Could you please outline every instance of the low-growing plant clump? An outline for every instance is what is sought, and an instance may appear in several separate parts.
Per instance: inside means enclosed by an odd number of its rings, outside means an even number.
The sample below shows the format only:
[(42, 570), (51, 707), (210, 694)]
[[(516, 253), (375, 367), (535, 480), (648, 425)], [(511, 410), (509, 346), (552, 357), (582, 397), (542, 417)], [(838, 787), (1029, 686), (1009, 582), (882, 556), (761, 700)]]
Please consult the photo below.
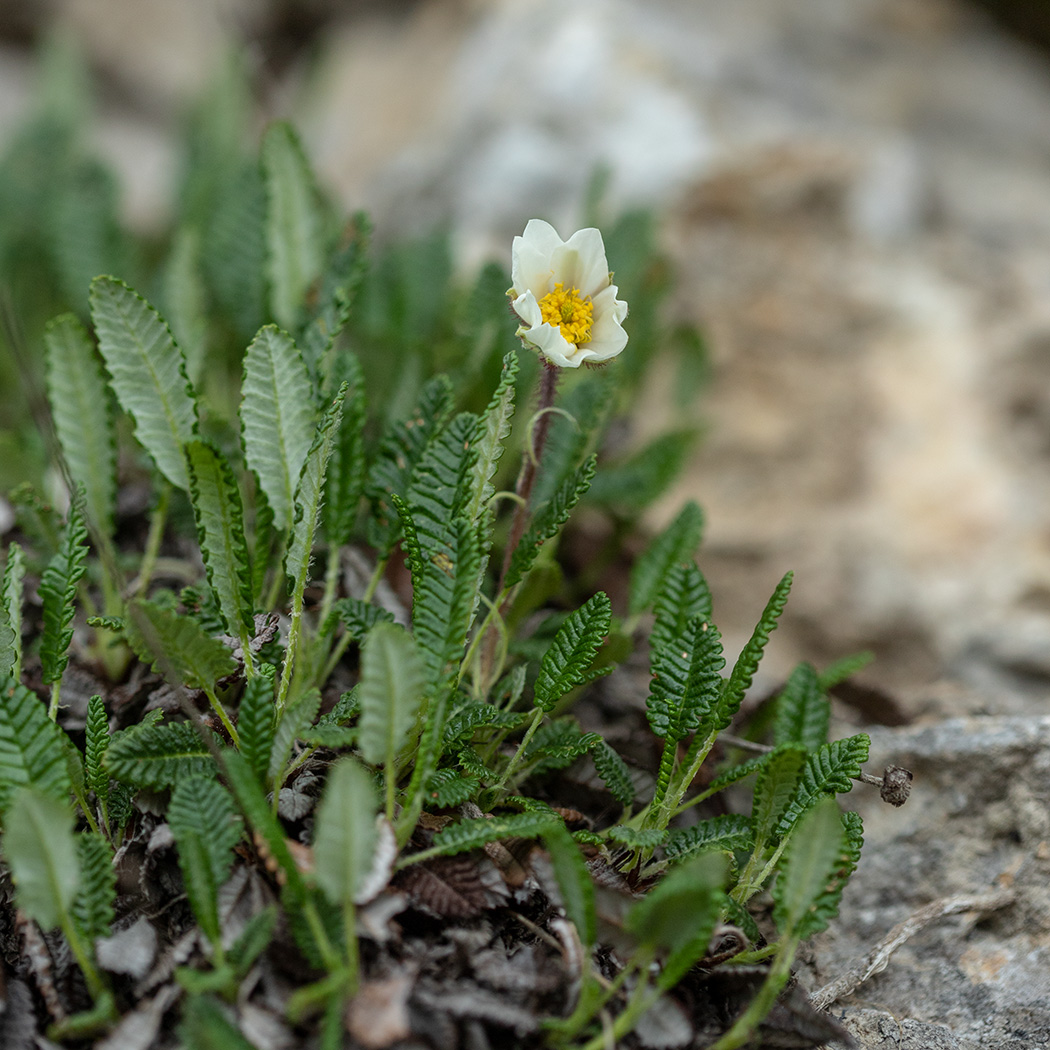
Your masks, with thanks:
[[(675, 476), (694, 434), (676, 430), (625, 456), (611, 439), (657, 349), (677, 353), (687, 397), (703, 367), (695, 333), (664, 328), (658, 308), (669, 283), (638, 214), (609, 227), (614, 286), (597, 229), (562, 239), (535, 220), (514, 244), (510, 318), (503, 267), (491, 264), (468, 291), (457, 291), (442, 238), (370, 252), (367, 220), (334, 223), (290, 126), (271, 126), (257, 161), (222, 143), (215, 113), (201, 111), (178, 230), (159, 269), (142, 268), (161, 310), (117, 275), (92, 279), (87, 313), (58, 315), (44, 333), (54, 486), (69, 496), (61, 514), (32, 486), (18, 489), (0, 589), (0, 848), (6, 868), (0, 929), (8, 977), (3, 1045), (29, 1046), (38, 1031), (68, 1045), (225, 1047), (745, 1046), (784, 1026), (805, 1046), (843, 1035), (795, 990), (776, 1016), (798, 945), (830, 922), (862, 848), (861, 819), (834, 802), (862, 773), (868, 737), (829, 740), (829, 689), (861, 664), (850, 658), (822, 673), (800, 664), (773, 701), (770, 745), (753, 754), (727, 739), (788, 597), (791, 574), (776, 583), (748, 643), (728, 660), (696, 556), (704, 519), (692, 502), (623, 569), (638, 518)], [(584, 564), (559, 555), (559, 537), (575, 528), (590, 551)], [(109, 204), (83, 203), (100, 230)], [(604, 578), (623, 581), (615, 601), (597, 585)], [(590, 532), (573, 522), (577, 507), (589, 506)]]

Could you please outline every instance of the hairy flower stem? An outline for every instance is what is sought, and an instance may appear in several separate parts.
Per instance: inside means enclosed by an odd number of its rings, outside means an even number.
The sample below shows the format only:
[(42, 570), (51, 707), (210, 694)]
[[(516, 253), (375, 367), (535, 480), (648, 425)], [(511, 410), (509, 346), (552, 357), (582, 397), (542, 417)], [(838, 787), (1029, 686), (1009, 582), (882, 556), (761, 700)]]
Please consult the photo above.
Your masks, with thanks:
[[(499, 581), (496, 591), (497, 600), (502, 599), (498, 612), (504, 619), (512, 599), (512, 594), (505, 594), (506, 581), (514, 555), (526, 530), (530, 512), (529, 505), (549, 433), (552, 412), (560, 371), (541, 357), (541, 370), (535, 427), (528, 438), (530, 445), (526, 449), (515, 490), (516, 506), (505, 549)], [(498, 632), (490, 628), (483, 647), (481, 664), (482, 680), (487, 681), (493, 665), (498, 641)]]

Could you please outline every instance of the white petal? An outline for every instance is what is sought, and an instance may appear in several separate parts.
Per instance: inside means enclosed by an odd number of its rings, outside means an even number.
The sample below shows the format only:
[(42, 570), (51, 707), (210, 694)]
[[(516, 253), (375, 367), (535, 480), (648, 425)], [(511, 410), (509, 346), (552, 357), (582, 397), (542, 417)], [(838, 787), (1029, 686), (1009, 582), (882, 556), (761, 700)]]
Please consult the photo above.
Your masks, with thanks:
[(530, 289), (512, 302), (512, 307), (516, 315), (524, 322), (527, 327), (532, 328), (542, 324), (542, 313), (535, 295)]
[(552, 226), (542, 220), (533, 219), (529, 221), (522, 236), (514, 238), (512, 248), (512, 283), (515, 290), (520, 294), (528, 290), (533, 291), (539, 299), (554, 287), (553, 267), (552, 258), (555, 251), (563, 246), (563, 242)]
[(589, 342), (579, 349), (580, 359), (595, 362), (606, 361), (618, 355), (627, 344), (628, 335), (621, 325), (627, 314), (627, 302), (614, 299), (617, 291), (616, 286), (611, 286), (595, 298), (595, 319)]
[(566, 256), (571, 252), (575, 253), (573, 277), (561, 277), (561, 271), (556, 267), (557, 279), (565, 281), (566, 285), (577, 288), (582, 294), (594, 297), (609, 284), (609, 269), (603, 239), (599, 230), (595, 228), (585, 228), (574, 233), (565, 244)]
[(576, 357), (577, 349), (574, 345), (566, 341), (559, 328), (544, 323), (519, 334), (523, 340), (538, 350), (551, 362), (561, 367), (579, 367), (582, 358)]

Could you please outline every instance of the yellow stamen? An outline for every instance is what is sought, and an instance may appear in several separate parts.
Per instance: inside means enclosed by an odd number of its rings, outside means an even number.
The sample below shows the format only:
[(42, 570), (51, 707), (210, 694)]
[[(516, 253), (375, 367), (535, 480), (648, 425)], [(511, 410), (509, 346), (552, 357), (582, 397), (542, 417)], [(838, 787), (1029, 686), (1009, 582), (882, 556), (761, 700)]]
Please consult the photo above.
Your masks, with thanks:
[(589, 342), (593, 318), (593, 304), (589, 297), (582, 297), (577, 289), (566, 292), (562, 283), (557, 283), (554, 290), (542, 298), (539, 302), (543, 322), (559, 327), (566, 341), (577, 346)]

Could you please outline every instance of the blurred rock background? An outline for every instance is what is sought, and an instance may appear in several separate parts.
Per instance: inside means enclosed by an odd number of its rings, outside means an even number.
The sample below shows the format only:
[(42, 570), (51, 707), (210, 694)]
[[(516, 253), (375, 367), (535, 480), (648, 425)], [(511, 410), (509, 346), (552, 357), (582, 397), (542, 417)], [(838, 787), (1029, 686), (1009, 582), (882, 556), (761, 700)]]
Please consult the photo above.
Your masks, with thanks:
[[(161, 226), (175, 176), (174, 140), (182, 114), (231, 47), (244, 47), (258, 90), (258, 119), (293, 117), (324, 180), (346, 207), (370, 210), (381, 238), (448, 224), (464, 267), (504, 253), (529, 216), (545, 216), (567, 233), (578, 223), (587, 186), (598, 167), (609, 168), (607, 207), (651, 206), (681, 280), (676, 308), (705, 329), (714, 366), (708, 394), (692, 410), (707, 435), (687, 475), (652, 519), (661, 523), (687, 495), (704, 505), (709, 523), (702, 558), (731, 649), (742, 641), (783, 570), (796, 569), (796, 590), (763, 672), (771, 685), (800, 657), (821, 663), (865, 647), (879, 658), (865, 674), (868, 719), (1043, 715), (1050, 690), (1050, 82), (1048, 17), (1041, 5), (1001, 0), (645, 0), (25, 0), (0, 3), (0, 140), (14, 128), (32, 97), (34, 42), (57, 26), (76, 37), (102, 87), (95, 141), (122, 174), (128, 218), (145, 231)], [(915, 849), (939, 827), (936, 806), (926, 820), (881, 830), (880, 848)], [(655, 374), (638, 438), (671, 422), (670, 376)], [(1027, 928), (1029, 955), (1050, 941), (1050, 899)], [(1009, 831), (1021, 860), (1038, 847), (1041, 823)], [(861, 895), (885, 902), (897, 869), (893, 862)], [(940, 757), (937, 769), (972, 770), (973, 748)], [(908, 1014), (907, 983), (885, 987), (888, 1010)], [(961, 1045), (978, 1045), (981, 1010), (973, 1004)], [(981, 982), (948, 958), (960, 981)], [(922, 892), (936, 893), (936, 866)]]

